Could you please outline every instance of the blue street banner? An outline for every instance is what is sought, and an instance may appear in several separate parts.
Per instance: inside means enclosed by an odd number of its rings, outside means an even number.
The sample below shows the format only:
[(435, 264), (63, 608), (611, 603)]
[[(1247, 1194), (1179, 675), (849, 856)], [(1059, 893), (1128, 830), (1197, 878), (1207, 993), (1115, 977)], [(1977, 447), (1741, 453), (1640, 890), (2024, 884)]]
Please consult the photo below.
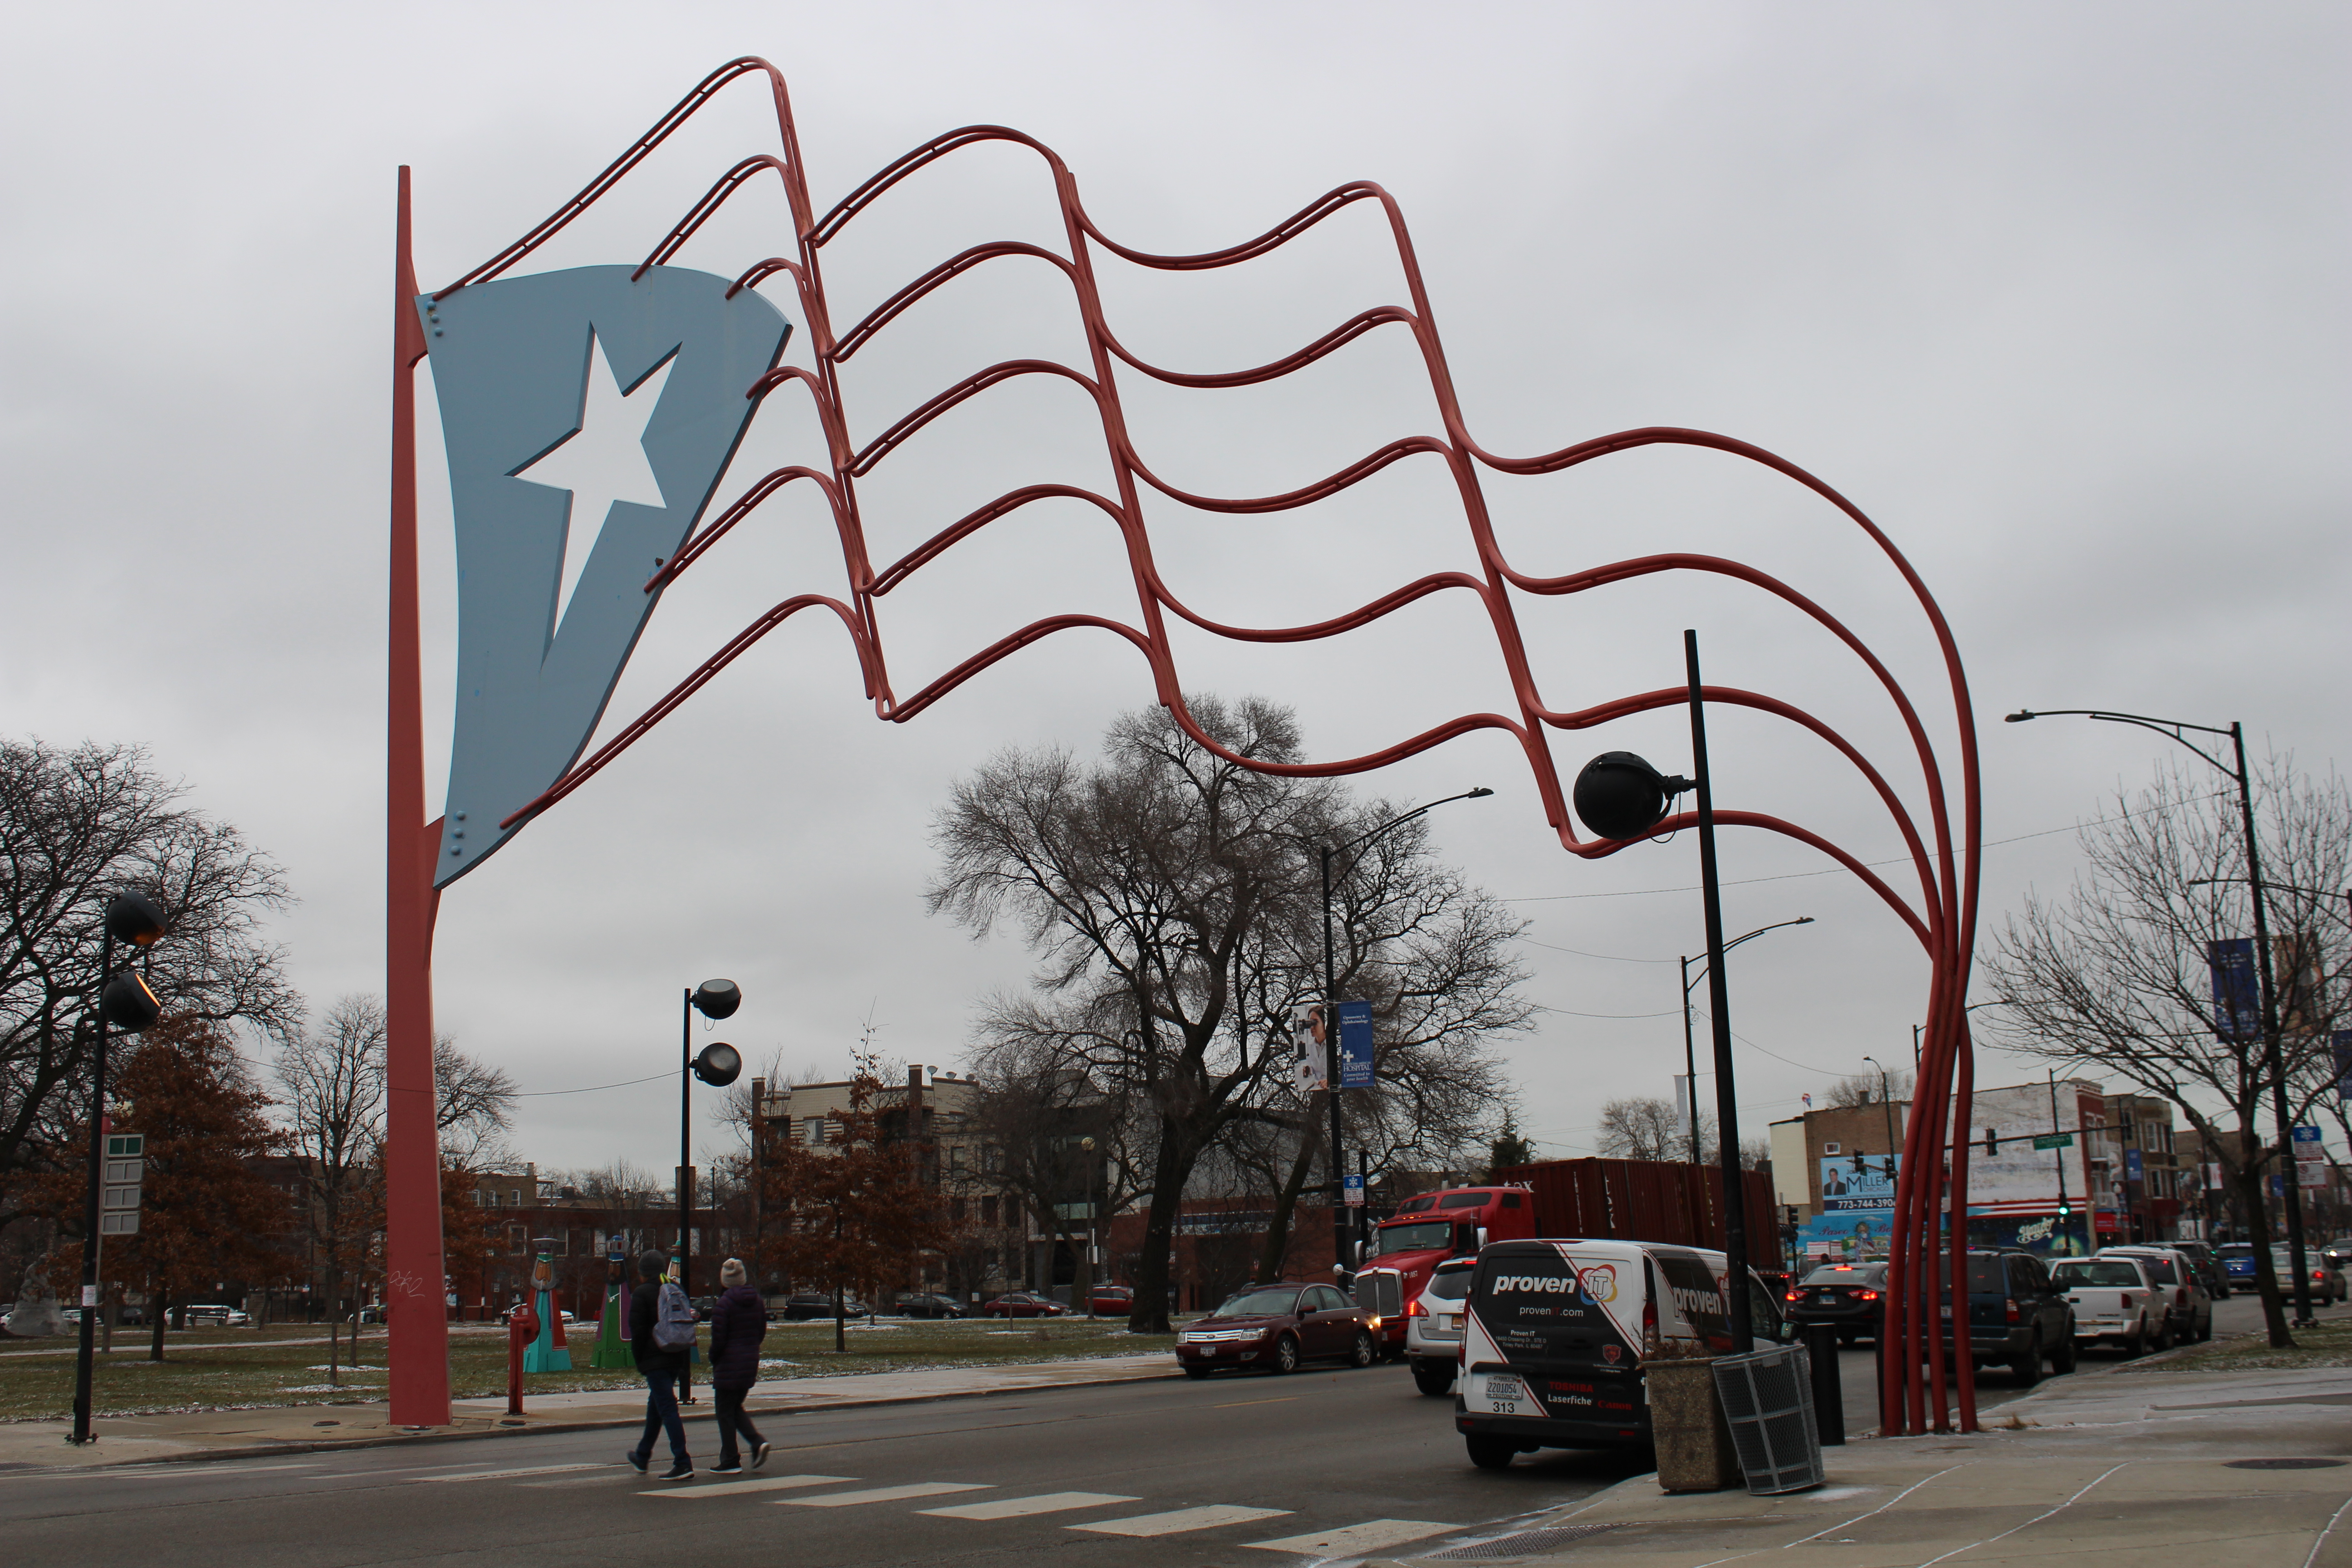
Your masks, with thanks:
[(2336, 1078), (2336, 1092), (2339, 1102), (2352, 1101), (2352, 1031), (2337, 1031), (2331, 1036)]
[(1370, 1005), (1368, 1001), (1342, 1001), (1338, 1007), (1341, 1062), (1340, 1089), (1370, 1089), (1374, 1082), (1373, 1029)]
[(2135, 1182), (2142, 1180), (2144, 1175), (2142, 1151), (2135, 1148), (2125, 1150), (2125, 1163), (2126, 1179)]
[(2242, 1042), (2260, 1037), (2260, 991), (2252, 939), (2218, 939), (2208, 943), (2215, 1035), (2223, 1041)]

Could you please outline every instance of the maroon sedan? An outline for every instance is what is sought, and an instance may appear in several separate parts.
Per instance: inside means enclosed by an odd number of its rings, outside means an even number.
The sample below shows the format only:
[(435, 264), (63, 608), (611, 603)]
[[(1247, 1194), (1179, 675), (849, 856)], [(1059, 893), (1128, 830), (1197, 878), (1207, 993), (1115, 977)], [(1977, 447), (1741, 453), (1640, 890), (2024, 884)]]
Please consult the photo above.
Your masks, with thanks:
[(1245, 1289), (1179, 1333), (1176, 1350), (1180, 1363), (1188, 1376), (1200, 1379), (1219, 1369), (1252, 1368), (1287, 1373), (1307, 1360), (1338, 1360), (1358, 1367), (1370, 1367), (1376, 1359), (1372, 1316), (1332, 1286), (1284, 1282)]
[(1010, 1292), (997, 1297), (982, 1305), (981, 1310), (983, 1315), (1009, 1318), (1042, 1317), (1064, 1315), (1068, 1310), (1061, 1304), (1046, 1297), (1028, 1292)]

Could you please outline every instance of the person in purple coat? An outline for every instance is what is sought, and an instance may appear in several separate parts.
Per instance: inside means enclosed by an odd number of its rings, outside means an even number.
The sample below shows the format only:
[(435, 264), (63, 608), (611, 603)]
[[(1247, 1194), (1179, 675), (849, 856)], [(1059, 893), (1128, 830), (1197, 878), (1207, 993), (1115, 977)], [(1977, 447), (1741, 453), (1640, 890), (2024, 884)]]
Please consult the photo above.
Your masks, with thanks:
[(738, 1434), (751, 1451), (751, 1468), (757, 1469), (766, 1462), (771, 1449), (745, 1413), (744, 1403), (758, 1376), (760, 1349), (767, 1326), (764, 1300), (748, 1283), (745, 1267), (740, 1259), (729, 1258), (722, 1265), (720, 1278), (724, 1290), (713, 1308), (710, 1321), (711, 1381), (715, 1394), (721, 1453), (715, 1474), (741, 1474)]

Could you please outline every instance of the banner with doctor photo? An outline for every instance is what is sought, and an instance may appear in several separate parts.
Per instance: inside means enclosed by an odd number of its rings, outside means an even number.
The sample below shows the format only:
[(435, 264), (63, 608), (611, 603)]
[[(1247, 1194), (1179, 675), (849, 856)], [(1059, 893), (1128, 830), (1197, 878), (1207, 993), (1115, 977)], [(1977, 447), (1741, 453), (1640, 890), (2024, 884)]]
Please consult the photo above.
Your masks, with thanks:
[(1892, 1210), (1895, 1204), (1895, 1179), (1889, 1167), (1899, 1173), (1901, 1155), (1862, 1155), (1864, 1169), (1855, 1171), (1853, 1155), (1826, 1156), (1820, 1160), (1820, 1194), (1824, 1214), (1858, 1210)]
[(1328, 1088), (1328, 1047), (1327, 1042), (1324, 1005), (1318, 1003), (1296, 1005), (1290, 1017), (1294, 1055), (1293, 1079), (1295, 1088), (1302, 1097)]

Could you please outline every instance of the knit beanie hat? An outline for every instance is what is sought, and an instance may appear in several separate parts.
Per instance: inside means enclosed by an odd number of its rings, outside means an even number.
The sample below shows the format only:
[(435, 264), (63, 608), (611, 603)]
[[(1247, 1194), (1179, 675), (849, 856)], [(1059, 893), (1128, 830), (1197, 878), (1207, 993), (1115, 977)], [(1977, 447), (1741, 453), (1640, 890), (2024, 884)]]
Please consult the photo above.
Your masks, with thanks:
[(744, 1284), (747, 1277), (745, 1268), (740, 1259), (729, 1258), (722, 1264), (720, 1277), (722, 1285), (730, 1287)]

